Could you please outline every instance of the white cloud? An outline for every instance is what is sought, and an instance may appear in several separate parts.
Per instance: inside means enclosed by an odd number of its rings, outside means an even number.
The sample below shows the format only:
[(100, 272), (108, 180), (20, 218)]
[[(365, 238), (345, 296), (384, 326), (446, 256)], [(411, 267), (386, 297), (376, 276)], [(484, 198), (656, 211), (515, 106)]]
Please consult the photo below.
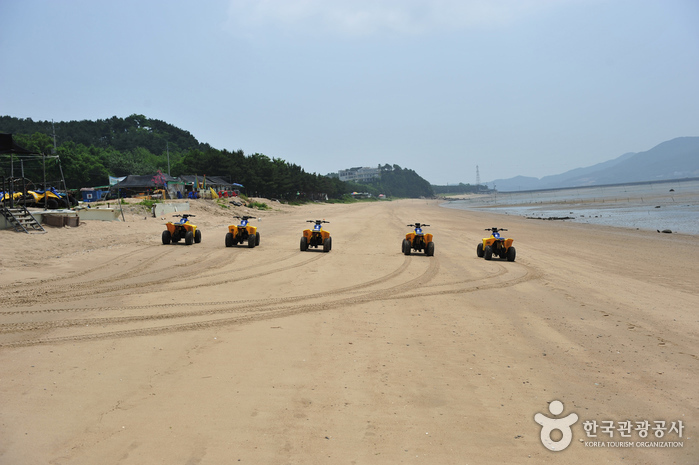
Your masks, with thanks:
[(563, 0), (231, 0), (229, 8), (229, 18), (232, 27), (246, 31), (257, 30), (262, 27), (282, 28), (288, 30), (331, 32), (342, 35), (363, 36), (379, 33), (420, 34), (445, 29), (449, 30), (476, 27), (487, 27), (509, 23), (543, 8), (563, 3)]

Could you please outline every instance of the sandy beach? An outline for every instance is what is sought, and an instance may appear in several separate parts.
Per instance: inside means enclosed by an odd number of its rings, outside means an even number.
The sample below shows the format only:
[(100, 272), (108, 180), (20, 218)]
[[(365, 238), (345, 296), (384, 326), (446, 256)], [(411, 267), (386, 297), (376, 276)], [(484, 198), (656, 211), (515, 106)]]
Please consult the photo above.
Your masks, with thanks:
[[(396, 464), (577, 463), (692, 464), (699, 458), (699, 316), (699, 237), (441, 208), (437, 200), (402, 200), (389, 202), (291, 207), (272, 203), (273, 211), (225, 210), (209, 201), (192, 202), (191, 212), (204, 237), (200, 245), (161, 245), (164, 220), (130, 212), (124, 222), (84, 221), (76, 228), (50, 228), (43, 236), (0, 231), (0, 464)], [(543, 446), (535, 414), (554, 415), (547, 410), (554, 399), (565, 404), (561, 417), (576, 413), (572, 444), (557, 453)], [(507, 228), (517, 250), (516, 262), (478, 259), (475, 248), (489, 227)], [(234, 213), (259, 215), (260, 247), (224, 247), (224, 237)], [(401, 254), (400, 242), (415, 221), (430, 223), (436, 246), (434, 257)], [(333, 251), (299, 251), (299, 239), (308, 219), (328, 219)], [(613, 421), (613, 437), (599, 429), (589, 438), (582, 423)], [(646, 438), (635, 426), (645, 420), (651, 424)], [(619, 424), (628, 420), (634, 425), (625, 438)], [(665, 430), (654, 430), (657, 421), (665, 421)]]

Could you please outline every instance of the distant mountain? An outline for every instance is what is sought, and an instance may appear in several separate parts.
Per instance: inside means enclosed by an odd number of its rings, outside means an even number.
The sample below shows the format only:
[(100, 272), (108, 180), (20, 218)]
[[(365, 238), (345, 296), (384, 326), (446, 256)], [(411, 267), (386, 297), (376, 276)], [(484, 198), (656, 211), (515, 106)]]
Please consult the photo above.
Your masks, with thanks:
[(511, 191), (562, 188), (649, 181), (656, 181), (694, 177), (699, 177), (699, 137), (681, 137), (664, 142), (645, 152), (633, 153), (627, 153), (612, 160), (584, 168), (577, 168), (558, 175), (546, 176), (540, 179), (532, 177), (519, 176), (507, 179), (497, 179), (487, 184), (495, 184), (499, 191)]

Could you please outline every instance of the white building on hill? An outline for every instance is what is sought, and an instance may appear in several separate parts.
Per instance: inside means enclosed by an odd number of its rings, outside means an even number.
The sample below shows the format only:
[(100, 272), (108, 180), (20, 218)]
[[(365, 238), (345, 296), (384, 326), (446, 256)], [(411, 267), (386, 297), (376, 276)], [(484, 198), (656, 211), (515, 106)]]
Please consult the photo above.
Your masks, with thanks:
[(349, 169), (339, 170), (338, 174), (341, 181), (368, 182), (380, 178), (380, 172), (378, 168), (362, 167), (355, 167)]

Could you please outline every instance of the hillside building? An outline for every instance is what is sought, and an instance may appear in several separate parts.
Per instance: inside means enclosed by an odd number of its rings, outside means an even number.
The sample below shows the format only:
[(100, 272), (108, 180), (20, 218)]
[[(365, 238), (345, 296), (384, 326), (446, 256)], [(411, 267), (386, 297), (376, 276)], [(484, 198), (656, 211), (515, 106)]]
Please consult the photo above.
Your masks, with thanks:
[(369, 182), (380, 178), (380, 172), (378, 168), (362, 167), (356, 167), (348, 169), (338, 171), (339, 178), (341, 181), (364, 182)]

